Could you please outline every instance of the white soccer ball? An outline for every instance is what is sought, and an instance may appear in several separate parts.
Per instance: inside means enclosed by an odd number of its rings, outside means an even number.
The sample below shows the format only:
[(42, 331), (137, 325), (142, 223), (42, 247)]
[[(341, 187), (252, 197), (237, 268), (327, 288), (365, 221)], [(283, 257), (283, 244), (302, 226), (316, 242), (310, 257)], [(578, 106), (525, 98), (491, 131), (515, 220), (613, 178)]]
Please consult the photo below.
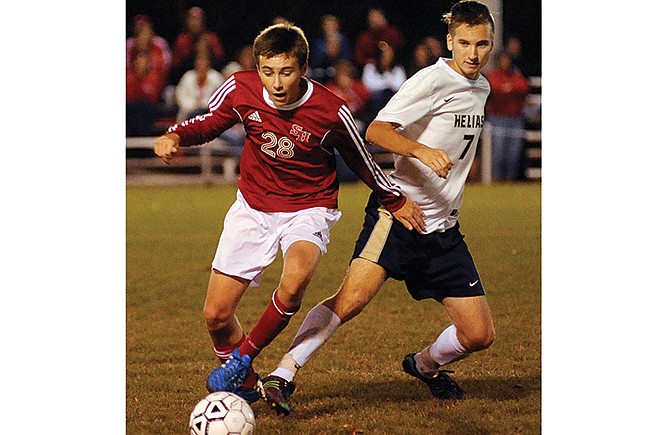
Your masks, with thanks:
[(190, 435), (225, 435), (229, 434), (242, 435), (252, 435), (255, 430), (255, 419), (253, 411), (249, 405), (245, 400), (234, 394), (229, 392), (214, 392), (205, 397), (194, 407), (189, 420)]

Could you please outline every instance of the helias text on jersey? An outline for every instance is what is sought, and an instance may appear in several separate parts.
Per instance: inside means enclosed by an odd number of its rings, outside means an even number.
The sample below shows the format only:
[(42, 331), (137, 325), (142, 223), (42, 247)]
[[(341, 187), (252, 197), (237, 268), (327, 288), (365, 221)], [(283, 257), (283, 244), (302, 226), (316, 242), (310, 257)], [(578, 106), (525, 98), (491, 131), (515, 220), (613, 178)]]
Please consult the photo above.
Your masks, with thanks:
[(484, 115), (480, 114), (454, 114), (454, 127), (461, 128), (482, 128), (484, 121)]

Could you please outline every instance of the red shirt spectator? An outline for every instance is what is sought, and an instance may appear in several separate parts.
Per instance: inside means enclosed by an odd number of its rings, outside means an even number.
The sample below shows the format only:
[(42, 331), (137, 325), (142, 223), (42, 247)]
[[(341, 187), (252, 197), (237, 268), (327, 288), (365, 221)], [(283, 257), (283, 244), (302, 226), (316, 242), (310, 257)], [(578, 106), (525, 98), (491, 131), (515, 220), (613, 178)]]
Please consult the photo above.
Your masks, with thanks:
[[(196, 42), (202, 35), (206, 39), (213, 59), (222, 61), (225, 54), (224, 48), (217, 34), (208, 30), (206, 26), (206, 18), (203, 9), (197, 7), (193, 7), (188, 10), (186, 18), (186, 29), (177, 36), (174, 46), (172, 63), (173, 67), (181, 67), (183, 63), (194, 52)], [(220, 67), (215, 60), (212, 65)], [(186, 69), (192, 69), (192, 65)]]
[(355, 118), (359, 118), (363, 116), (366, 109), (370, 94), (368, 90), (362, 82), (355, 77), (355, 66), (349, 61), (344, 59), (339, 61), (335, 64), (335, 73), (333, 78), (326, 83), (326, 87), (332, 91), (336, 95), (343, 99), (347, 104)]
[(405, 37), (399, 30), (388, 22), (383, 12), (379, 9), (375, 8), (371, 8), (368, 13), (368, 28), (359, 34), (356, 40), (354, 50), (354, 59), (360, 67), (370, 62), (374, 62), (379, 42), (384, 41), (394, 49), (396, 53), (400, 53), (406, 43)]
[(491, 88), (486, 107), (486, 113), (492, 115), (522, 117), (526, 99), (529, 89), (529, 85), (527, 80), (521, 71), (515, 67), (510, 56), (503, 52), (499, 57), (496, 66), (486, 76)]
[[(164, 70), (168, 71), (171, 65), (172, 59), (172, 55), (170, 47), (167, 41), (160, 36), (156, 35), (153, 29), (153, 24), (148, 16), (144, 15), (136, 15), (133, 20), (133, 36), (126, 39), (126, 67), (130, 67), (132, 58), (138, 51), (145, 50), (150, 46), (152, 61), (155, 59), (159, 62)], [(138, 44), (142, 46), (138, 48)], [(154, 54), (158, 52), (161, 54)]]
[(160, 69), (151, 67), (149, 56), (146, 52), (138, 52), (135, 56), (132, 62), (131, 68), (128, 68), (126, 74), (126, 101), (146, 101), (156, 105), (160, 102), (161, 95), (165, 82)]
[(158, 43), (156, 43), (154, 39), (155, 35), (152, 30), (144, 27), (134, 39), (134, 42), (127, 52), (127, 67), (132, 67), (131, 62), (141, 52), (147, 54), (150, 64), (150, 68), (160, 74), (163, 79), (166, 79), (170, 68), (169, 57), (166, 57), (165, 52)]

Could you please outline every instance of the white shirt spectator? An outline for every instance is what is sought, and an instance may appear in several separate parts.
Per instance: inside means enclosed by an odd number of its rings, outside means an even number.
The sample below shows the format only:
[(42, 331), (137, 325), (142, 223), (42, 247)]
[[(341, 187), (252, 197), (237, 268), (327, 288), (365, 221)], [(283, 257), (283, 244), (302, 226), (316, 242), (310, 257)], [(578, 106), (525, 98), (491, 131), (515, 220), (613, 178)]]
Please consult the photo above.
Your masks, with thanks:
[(178, 112), (176, 121), (180, 122), (190, 118), (192, 113), (197, 110), (202, 110), (207, 111), (209, 98), (221, 85), (224, 81), (223, 75), (214, 69), (210, 68), (206, 71), (205, 80), (201, 81), (198, 73), (196, 69), (190, 70), (185, 73), (177, 84), (175, 91), (175, 97), (178, 108)]
[(363, 84), (367, 87), (370, 92), (380, 91), (385, 89), (389, 89), (394, 92), (398, 91), (407, 78), (405, 69), (400, 65), (396, 65), (389, 71), (382, 73), (378, 71), (373, 63), (369, 63), (364, 66), (361, 78)]

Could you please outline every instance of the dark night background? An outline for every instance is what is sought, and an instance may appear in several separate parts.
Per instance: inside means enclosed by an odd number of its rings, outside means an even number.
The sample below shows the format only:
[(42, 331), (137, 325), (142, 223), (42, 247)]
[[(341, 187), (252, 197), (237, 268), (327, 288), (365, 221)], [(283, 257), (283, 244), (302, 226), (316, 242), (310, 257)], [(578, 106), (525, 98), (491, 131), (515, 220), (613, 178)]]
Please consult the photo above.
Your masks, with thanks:
[[(320, 34), (320, 17), (329, 13), (340, 17), (343, 31), (353, 44), (358, 33), (366, 27), (368, 7), (379, 6), (385, 11), (388, 21), (402, 31), (408, 43), (404, 56), (408, 55), (414, 45), (424, 36), (433, 35), (443, 41), (446, 34), (446, 27), (441, 21), (441, 15), (455, 2), (451, 1), (390, 2), (358, 0), (354, 2), (306, 0), (276, 1), (272, 2), (255, 0), (240, 1), (204, 0), (197, 1), (173, 0), (135, 0), (126, 2), (126, 36), (131, 32), (133, 16), (140, 13), (148, 15), (153, 20), (155, 32), (172, 44), (183, 27), (183, 15), (191, 6), (201, 6), (206, 12), (208, 26), (220, 36), (229, 60), (241, 46), (252, 43), (259, 31), (271, 24), (273, 18), (280, 15), (302, 28), (310, 41)], [(541, 2), (537, 0), (502, 0), (503, 40), (512, 35), (519, 37), (523, 46), (523, 54), (527, 61), (529, 75), (541, 75)], [(501, 18), (494, 13), (494, 17), (499, 23)]]

